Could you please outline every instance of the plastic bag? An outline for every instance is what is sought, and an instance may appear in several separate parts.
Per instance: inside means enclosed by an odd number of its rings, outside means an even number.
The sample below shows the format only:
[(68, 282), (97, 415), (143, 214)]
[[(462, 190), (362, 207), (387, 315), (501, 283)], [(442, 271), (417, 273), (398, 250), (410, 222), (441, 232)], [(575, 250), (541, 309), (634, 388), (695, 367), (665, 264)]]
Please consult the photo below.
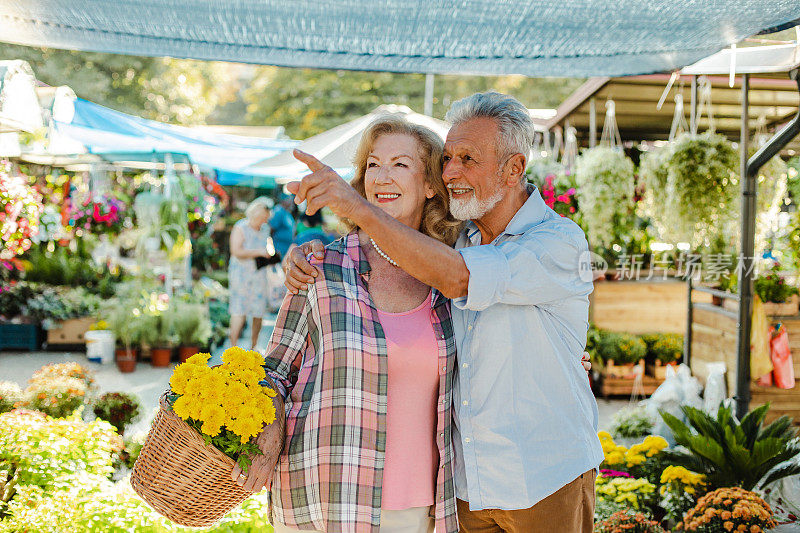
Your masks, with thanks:
[(685, 416), (681, 410), (682, 404), (702, 409), (703, 405), (700, 395), (702, 387), (696, 378), (692, 377), (690, 369), (684, 364), (680, 364), (675, 371), (674, 366), (667, 366), (665, 380), (648, 399), (643, 402), (649, 414), (655, 421), (653, 434), (662, 436), (672, 445), (676, 444), (671, 431), (658, 413), (662, 410), (671, 414), (680, 420), (686, 422)]
[(793, 364), (791, 352), (789, 346), (788, 334), (786, 328), (780, 324), (775, 328), (770, 328), (771, 337), (770, 344), (770, 355), (773, 367), (772, 375), (775, 386), (780, 388), (789, 389), (793, 388), (795, 384), (795, 380)]
[(716, 417), (720, 405), (727, 397), (725, 380), (726, 366), (725, 362), (710, 362), (706, 364), (708, 371), (703, 397), (703, 410), (713, 417)]

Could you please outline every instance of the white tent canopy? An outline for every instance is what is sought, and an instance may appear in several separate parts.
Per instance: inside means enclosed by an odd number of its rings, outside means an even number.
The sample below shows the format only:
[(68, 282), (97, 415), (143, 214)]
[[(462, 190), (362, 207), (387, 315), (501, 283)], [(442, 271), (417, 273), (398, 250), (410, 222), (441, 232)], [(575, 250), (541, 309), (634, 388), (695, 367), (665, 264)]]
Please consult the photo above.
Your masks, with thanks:
[[(297, 148), (313, 155), (329, 166), (345, 173), (350, 172), (357, 147), (363, 133), (372, 122), (381, 116), (394, 115), (400, 116), (410, 122), (430, 128), (444, 140), (449, 128), (445, 122), (420, 113), (413, 112), (409, 107), (401, 105), (383, 105), (368, 114), (309, 138), (300, 144)], [(277, 182), (287, 182), (309, 173), (307, 167), (294, 158), (291, 149), (254, 164), (252, 167), (279, 178)]]

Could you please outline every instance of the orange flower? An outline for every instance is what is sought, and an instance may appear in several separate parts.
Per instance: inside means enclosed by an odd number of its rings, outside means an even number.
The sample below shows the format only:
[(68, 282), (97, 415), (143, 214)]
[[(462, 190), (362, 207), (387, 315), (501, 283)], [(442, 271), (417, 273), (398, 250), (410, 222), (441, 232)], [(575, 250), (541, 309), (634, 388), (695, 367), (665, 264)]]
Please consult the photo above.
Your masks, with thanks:
[(730, 520), (731, 516), (732, 518), (732, 513), (729, 511), (725, 510), (720, 513), (720, 518), (724, 520)]
[(750, 528), (750, 533), (762, 533), (762, 529), (757, 525), (752, 525)]
[(723, 523), (723, 528), (727, 531), (732, 531), (734, 526), (733, 522), (727, 521)]

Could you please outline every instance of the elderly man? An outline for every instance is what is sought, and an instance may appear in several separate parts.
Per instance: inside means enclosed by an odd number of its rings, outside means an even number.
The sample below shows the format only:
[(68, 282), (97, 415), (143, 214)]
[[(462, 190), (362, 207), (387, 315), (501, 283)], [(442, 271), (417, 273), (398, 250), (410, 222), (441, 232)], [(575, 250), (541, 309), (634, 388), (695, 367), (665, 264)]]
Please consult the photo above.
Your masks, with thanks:
[[(525, 168), (535, 129), (526, 108), (511, 96), (492, 92), (476, 94), (454, 103), (446, 118), (452, 125), (445, 144), (442, 177), (450, 193), (450, 212), (457, 218), (470, 221), (453, 249), (400, 223), (359, 197), (338, 175), (307, 154), (298, 151), (295, 157), (307, 164), (313, 173), (290, 187), (299, 201), (307, 200), (310, 213), (326, 206), (364, 229), (402, 269), (451, 298), (458, 353), (458, 370), (454, 384), (454, 421), (455, 483), (460, 527), (464, 532), (588, 532), (592, 531), (596, 469), (604, 456), (596, 434), (598, 412), (578, 355), (585, 345), (591, 280), (580, 273), (579, 262), (589, 249), (581, 228), (548, 208), (536, 188), (526, 183)], [(299, 252), (291, 258), (296, 265), (292, 275), (300, 279), (312, 271)]]

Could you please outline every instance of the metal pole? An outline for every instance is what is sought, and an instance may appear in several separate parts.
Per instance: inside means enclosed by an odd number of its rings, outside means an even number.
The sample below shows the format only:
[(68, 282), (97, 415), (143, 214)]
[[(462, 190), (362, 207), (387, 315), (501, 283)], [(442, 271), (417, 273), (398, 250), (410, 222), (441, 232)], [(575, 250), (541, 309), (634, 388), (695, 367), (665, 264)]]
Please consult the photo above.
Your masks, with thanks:
[(741, 236), (740, 253), (738, 326), (736, 390), (735, 397), (737, 408), (737, 415), (740, 419), (748, 412), (750, 395), (750, 349), (752, 296), (753, 292), (752, 273), (754, 250), (756, 181), (747, 171), (749, 131), (749, 74), (742, 74), (742, 99), (740, 140), (741, 192)]
[(693, 290), (692, 275), (687, 276), (687, 298), (688, 302), (687, 315), (687, 324), (684, 342), (684, 353), (683, 362), (691, 369), (691, 349), (692, 341), (693, 319), (693, 305), (692, 296)]
[(693, 136), (697, 134), (698, 126), (697, 107), (698, 109), (698, 87), (697, 76), (693, 75), (691, 82), (691, 94), (690, 117), (690, 132)]
[(433, 112), (434, 79), (434, 74), (428, 73), (430, 74), (426, 74), (425, 83), (424, 115), (432, 116)]
[(589, 143), (590, 148), (596, 146), (597, 142), (597, 125), (596, 108), (595, 99), (591, 97), (589, 104), (590, 104), (589, 127), (590, 130)]

